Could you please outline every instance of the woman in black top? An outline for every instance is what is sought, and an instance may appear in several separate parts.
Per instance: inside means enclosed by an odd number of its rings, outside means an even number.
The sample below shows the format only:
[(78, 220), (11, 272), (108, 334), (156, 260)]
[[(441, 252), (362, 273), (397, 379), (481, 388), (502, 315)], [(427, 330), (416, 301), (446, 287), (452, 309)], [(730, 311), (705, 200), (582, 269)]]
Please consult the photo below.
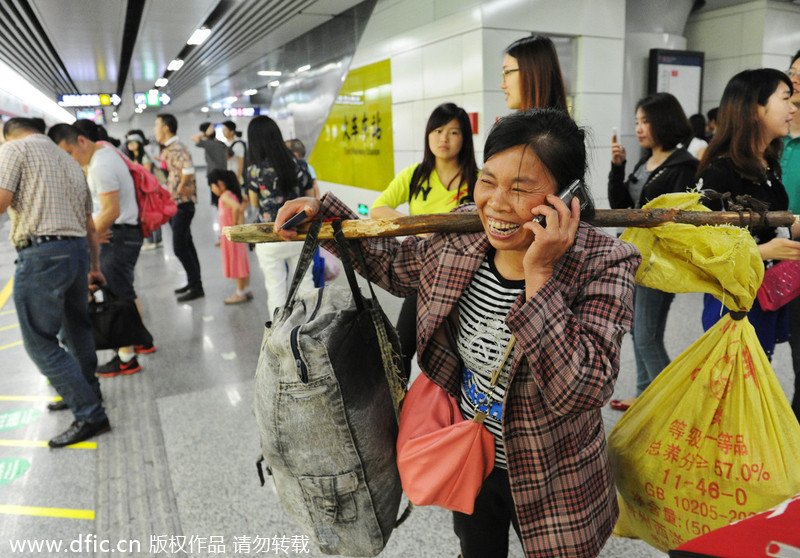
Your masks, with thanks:
[[(693, 185), (698, 161), (681, 146), (691, 137), (691, 128), (679, 101), (670, 93), (657, 93), (648, 96), (639, 101), (636, 108), (636, 133), (640, 146), (647, 151), (634, 167), (633, 172), (625, 179), (625, 150), (617, 141), (616, 135), (612, 140), (612, 164), (608, 182), (608, 198), (613, 209), (638, 208), (662, 194), (685, 191)], [(667, 315), (675, 294), (637, 285), (635, 290), (633, 339), (637, 371), (637, 398), (656, 377), (671, 362), (663, 341)], [(626, 410), (636, 398), (631, 398), (624, 400), (612, 400), (611, 406), (618, 410)]]
[[(788, 196), (781, 181), (780, 156), (782, 138), (788, 134), (790, 124), (797, 109), (790, 100), (793, 90), (792, 82), (784, 73), (773, 69), (745, 70), (732, 78), (725, 88), (719, 109), (717, 130), (701, 162), (698, 172), (698, 188), (731, 194), (731, 199), (743, 194), (747, 194), (767, 204), (769, 211), (788, 210)], [(800, 232), (795, 224), (792, 231), (785, 227), (751, 227), (751, 231), (767, 268), (778, 260), (800, 260), (800, 242), (791, 240), (792, 232), (796, 235)], [(785, 307), (775, 311), (764, 311), (756, 299), (748, 315), (767, 356), (772, 357), (775, 344), (788, 340), (788, 315)], [(727, 311), (715, 297), (706, 294), (703, 317), (704, 328), (708, 329)], [(730, 209), (729, 202), (716, 201), (705, 202), (713, 210)]]

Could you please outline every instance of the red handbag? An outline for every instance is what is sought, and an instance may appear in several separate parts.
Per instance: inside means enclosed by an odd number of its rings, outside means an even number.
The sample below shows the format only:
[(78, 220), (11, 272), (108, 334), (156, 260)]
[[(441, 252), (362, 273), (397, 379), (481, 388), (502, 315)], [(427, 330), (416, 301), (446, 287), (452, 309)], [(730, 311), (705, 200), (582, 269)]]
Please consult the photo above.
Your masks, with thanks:
[[(456, 399), (422, 373), (414, 382), (406, 396), (401, 410), (397, 446), (397, 463), (403, 489), (410, 501), (416, 505), (434, 505), (467, 514), (473, 514), (475, 500), (484, 481), (494, 468), (495, 452), (494, 436), (482, 425), (487, 413), (477, 411), (474, 420), (463, 419)], [(512, 337), (502, 362), (493, 373), (490, 385), (493, 389), (516, 340)]]
[(781, 261), (765, 270), (763, 281), (757, 293), (757, 298), (762, 309), (773, 311), (783, 306), (800, 294), (800, 261)]

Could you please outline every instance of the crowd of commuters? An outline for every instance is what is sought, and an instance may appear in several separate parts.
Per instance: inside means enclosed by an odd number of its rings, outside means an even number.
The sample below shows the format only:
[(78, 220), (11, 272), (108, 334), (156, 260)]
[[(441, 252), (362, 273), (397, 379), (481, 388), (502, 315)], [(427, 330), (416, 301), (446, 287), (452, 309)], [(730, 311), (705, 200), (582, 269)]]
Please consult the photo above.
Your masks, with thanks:
[[(479, 490), (473, 515), (452, 512), (462, 558), (507, 556), (509, 531), (512, 526), (529, 554), (595, 556), (611, 534), (618, 510), (600, 410), (607, 403), (624, 412), (636, 399), (611, 400), (620, 365), (620, 345), (625, 332), (633, 332), (638, 397), (670, 362), (663, 339), (673, 294), (633, 284), (640, 256), (635, 248), (589, 225), (595, 207), (585, 182), (587, 167), (586, 132), (570, 118), (567, 92), (554, 43), (545, 36), (530, 36), (511, 43), (503, 55), (501, 84), (511, 115), (498, 120), (486, 138), (482, 169), (476, 163), (470, 122), (464, 109), (450, 102), (439, 105), (430, 115), (424, 132), (422, 161), (401, 171), (372, 205), (370, 216), (391, 219), (405, 203), (411, 215), (476, 210), (483, 226), (482, 232), (420, 235), (404, 239), (376, 238), (361, 240), (367, 266), (358, 272), (404, 300), (398, 324), (407, 375), (415, 352), (423, 374), (457, 399), (464, 418), (487, 411), (485, 425), (495, 438), (496, 465)], [(136, 354), (156, 351), (154, 346), (120, 347), (111, 362), (98, 366), (86, 307), (90, 289), (101, 284), (116, 297), (136, 300), (133, 271), (143, 244), (133, 184), (127, 166), (100, 127), (88, 121), (55, 125), (44, 135), (44, 123), (17, 117), (4, 125), (5, 144), (0, 149), (0, 213), (12, 208), (12, 241), (18, 253), (14, 298), (26, 351), (64, 400), (50, 409), (71, 409), (75, 422), (49, 444), (59, 448), (110, 430), (97, 379), (140, 371)], [(676, 97), (664, 92), (647, 95), (635, 105), (635, 131), (641, 152), (628, 175), (626, 151), (614, 135), (607, 192), (611, 208), (640, 208), (661, 194), (697, 188), (735, 196), (747, 194), (774, 209), (800, 213), (800, 123), (793, 119), (800, 103), (800, 51), (786, 73), (768, 69), (742, 71), (728, 82), (718, 108), (688, 118)], [(204, 123), (190, 141), (204, 151), (212, 204), (217, 206), (220, 227), (244, 223), (250, 206), (257, 222), (275, 222), (275, 229), (288, 240), (298, 233), (280, 226), (302, 210), (308, 218), (359, 217), (331, 193), (321, 196), (302, 141), (284, 138), (275, 120), (259, 115), (248, 123), (246, 143), (232, 120), (220, 123), (221, 141), (214, 123)], [(172, 114), (159, 114), (153, 130), (159, 153), (147, 155), (144, 132), (131, 129), (124, 142), (126, 156), (161, 176), (179, 209), (170, 222), (174, 252), (186, 273), (187, 284), (175, 290), (179, 303), (206, 296), (192, 230), (197, 195), (194, 163)], [(256, 244), (255, 253), (264, 278), (270, 317), (282, 305), (302, 248), (299, 243)], [(800, 300), (776, 311), (765, 311), (756, 302), (748, 315), (768, 356), (777, 343), (790, 339), (796, 378), (800, 378)], [(750, 229), (767, 267), (780, 260), (800, 260), (800, 226), (756, 227)], [(247, 247), (220, 237), (223, 276), (236, 281), (236, 291), (223, 302), (234, 305), (252, 300)], [(702, 323), (708, 328), (725, 312), (718, 301), (706, 295)], [(557, 194), (578, 180), (579, 195), (567, 204)], [(708, 200), (711, 209), (729, 209), (729, 198)], [(313, 289), (310, 271), (302, 280), (301, 290)], [(800, 414), (799, 379), (792, 406)]]

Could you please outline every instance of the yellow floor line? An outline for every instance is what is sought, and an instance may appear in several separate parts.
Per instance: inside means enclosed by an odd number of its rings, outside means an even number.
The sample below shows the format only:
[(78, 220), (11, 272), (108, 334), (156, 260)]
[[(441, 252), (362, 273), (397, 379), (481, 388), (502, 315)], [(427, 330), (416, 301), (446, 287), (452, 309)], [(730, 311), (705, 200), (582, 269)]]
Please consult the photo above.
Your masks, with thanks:
[(53, 508), (9, 505), (0, 505), (0, 514), (15, 515), (22, 515), (48, 517), (69, 518), (75, 519), (94, 520), (95, 516), (94, 510), (69, 509), (63, 508)]
[(8, 330), (14, 328), (18, 328), (19, 326), (18, 322), (17, 324), (7, 325), (9, 326), (0, 327), (0, 331)]
[(0, 292), (0, 309), (1, 311), (7, 301), (10, 297), (13, 291), (13, 276), (6, 284)]
[(0, 312), (0, 316), (3, 316), (11, 314), (17, 312), (14, 310), (8, 310)]
[(62, 398), (59, 396), (55, 396), (33, 395), (29, 396), (23, 395), (0, 395), (0, 401), (21, 402), (53, 402), (60, 401)]
[(0, 351), (3, 350), (17, 346), (22, 345), (23, 342), (21, 340), (19, 341), (8, 344), (0, 346)]
[[(47, 441), (31, 440), (0, 439), (0, 447), (10, 447), (45, 448), (49, 447)], [(65, 447), (75, 449), (88, 449), (97, 450), (97, 442), (80, 442)]]

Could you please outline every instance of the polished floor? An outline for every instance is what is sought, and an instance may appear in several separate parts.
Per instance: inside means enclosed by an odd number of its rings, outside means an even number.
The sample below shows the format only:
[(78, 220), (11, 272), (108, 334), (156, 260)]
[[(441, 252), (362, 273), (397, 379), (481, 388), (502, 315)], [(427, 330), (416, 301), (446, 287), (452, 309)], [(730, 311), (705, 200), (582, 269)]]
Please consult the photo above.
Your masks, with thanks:
[[(179, 305), (171, 290), (184, 284), (185, 277), (171, 250), (169, 228), (165, 227), (165, 249), (141, 252), (135, 284), (158, 349), (154, 354), (141, 356), (142, 373), (100, 380), (113, 430), (76, 448), (49, 450), (45, 442), (71, 423), (69, 412), (49, 413), (45, 405), (57, 395), (32, 365), (23, 348), (12, 300), (2, 290), (13, 276), (15, 252), (7, 241), (10, 226), (6, 217), (0, 219), (0, 474), (0, 556), (202, 556), (293, 555), (323, 556), (313, 547), (304, 545), (301, 531), (283, 511), (273, 487), (260, 487), (255, 465), (260, 450), (252, 406), (253, 377), (266, 316), (265, 290), (253, 253), (251, 259), (254, 301), (229, 307), (221, 301), (233, 292), (234, 282), (221, 277), (219, 248), (214, 247), (216, 212), (207, 202), (200, 204), (192, 227), (202, 266), (206, 298)], [(419, 507), (393, 535), (382, 557), (424, 556), (449, 558), (459, 554), (448, 511)], [(668, 322), (669, 350), (674, 357), (700, 335), (699, 295), (678, 296)], [(664, 556), (641, 541), (612, 538), (600, 556)], [(630, 339), (626, 339), (616, 396), (623, 398), (635, 394), (634, 366)], [(789, 349), (784, 343), (776, 352), (774, 367), (787, 395), (791, 395)], [(25, 541), (61, 542), (61, 551), (16, 551), (11, 547)], [(380, 295), (386, 313), (394, 320), (401, 301), (384, 293)], [(607, 407), (604, 411), (607, 432), (621, 415)], [(520, 543), (512, 536), (510, 557), (522, 558)], [(111, 352), (100, 352), (101, 362), (109, 359)]]

